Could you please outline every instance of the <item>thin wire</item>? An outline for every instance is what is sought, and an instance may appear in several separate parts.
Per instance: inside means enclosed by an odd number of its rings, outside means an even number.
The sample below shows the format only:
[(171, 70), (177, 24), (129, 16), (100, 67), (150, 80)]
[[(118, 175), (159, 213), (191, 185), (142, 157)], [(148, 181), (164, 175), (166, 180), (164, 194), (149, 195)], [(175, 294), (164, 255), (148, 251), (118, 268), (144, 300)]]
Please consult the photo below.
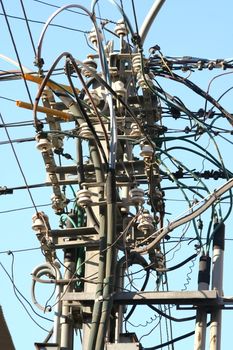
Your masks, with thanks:
[(30, 39), (32, 46), (35, 56), (36, 56), (36, 50), (33, 39), (29, 24), (25, 8), (23, 2), (23, 0), (20, 0), (21, 5), (23, 12), (27, 27)]
[(29, 89), (27, 82), (24, 76), (24, 72), (19, 55), (16, 45), (11, 28), (7, 16), (2, 0), (0, 0), (1, 4), (5, 19), (8, 29), (11, 39), (17, 58), (21, 72), (22, 72), (22, 76), (24, 81), (25, 87), (27, 91), (29, 98), (30, 101), (33, 106), (33, 103)]
[[(67, 30), (79, 32), (85, 34), (87, 34), (91, 31), (86, 31), (79, 29), (74, 28), (61, 25), (57, 24), (50, 23), (49, 26), (57, 27), (62, 29), (66, 29)], [(29, 19), (28, 18), (28, 22), (39, 24), (44, 24), (47, 22), (37, 20)], [(14, 19), (21, 20), (25, 21), (25, 18), (17, 16), (15, 16), (7, 14), (7, 17), (10, 18)], [(4, 16), (3, 12), (2, 14), (1, 12), (0, 15)]]
[(18, 292), (29, 305), (34, 313), (38, 316), (49, 321), (53, 321), (45, 317), (38, 314), (37, 313), (33, 308), (29, 301), (25, 298), (21, 292), (19, 291), (14, 282), (14, 278), (12, 278), (2, 263), (1, 261), (0, 264), (0, 265), (8, 277), (11, 282), (13, 286), (14, 293), (16, 297), (23, 307), (26, 312), (30, 318), (38, 327), (47, 332), (49, 332), (49, 331), (40, 325), (32, 316), (29, 312), (24, 304), (17, 294), (16, 291)]
[(19, 253), (24, 252), (37, 250), (41, 250), (41, 247), (36, 247), (34, 248), (29, 248), (14, 250), (0, 251), (0, 254), (8, 254), (8, 255), (12, 253)]
[(135, 5), (134, 0), (131, 0), (132, 7), (133, 11), (134, 18), (136, 31), (136, 34), (139, 35), (139, 32), (137, 19)]
[(37, 214), (38, 214), (38, 211), (35, 203), (31, 192), (28, 185), (27, 180), (24, 173), (20, 163), (13, 144), (11, 141), (11, 139), (6, 126), (5, 127), (5, 123), (1, 113), (0, 114), (0, 118), (4, 127), (7, 137), (9, 141), (14, 155), (20, 171), (23, 178), (29, 195), (34, 208)]
[[(59, 6), (45, 2), (45, 1), (38, 0), (34, 0), (32, 1), (36, 2), (52, 7), (56, 8), (60, 8), (62, 6)], [(113, 24), (117, 24), (117, 22), (106, 18), (97, 17), (96, 15), (96, 19), (98, 19), (104, 21), (108, 21), (108, 22)], [(77, 11), (69, 9), (66, 9), (66, 11), (74, 13), (85, 16), (89, 16), (85, 13), (84, 13)]]
[(2, 96), (0, 96), (0, 98), (8, 101), (15, 102), (17, 101), (15, 100), (13, 100), (13, 99)]

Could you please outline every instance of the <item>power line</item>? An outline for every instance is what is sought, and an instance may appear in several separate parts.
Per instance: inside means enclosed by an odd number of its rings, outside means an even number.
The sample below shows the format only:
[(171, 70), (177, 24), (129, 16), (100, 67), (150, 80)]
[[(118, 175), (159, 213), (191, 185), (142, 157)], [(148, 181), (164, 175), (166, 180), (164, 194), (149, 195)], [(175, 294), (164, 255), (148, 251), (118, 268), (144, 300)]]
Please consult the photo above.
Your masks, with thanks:
[[(69, 27), (63, 25), (51, 23), (50, 22), (49, 26), (54, 27), (55, 27), (71, 31), (79, 32), (80, 33), (87, 34), (91, 31), (85, 31), (80, 29)], [(7, 14), (7, 17), (10, 18), (25, 21), (25, 18), (19, 16), (11, 15)], [(28, 22), (38, 24), (44, 24), (47, 22), (37, 20), (29, 19), (27, 19)], [(4, 16), (4, 13), (0, 13), (0, 15)]]
[(23, 2), (23, 0), (20, 0), (20, 2), (23, 12), (27, 27), (30, 39), (34, 53), (35, 57), (36, 55), (36, 50), (33, 39), (29, 24), (29, 23), (26, 12)]
[(17, 155), (13, 144), (11, 141), (11, 139), (6, 126), (5, 127), (5, 123), (1, 113), (0, 114), (0, 118), (4, 127), (7, 137), (9, 141), (15, 158), (22, 176), (25, 183), (26, 187), (27, 190), (32, 203), (34, 208), (36, 212), (37, 214), (38, 212), (38, 211), (32, 195), (30, 189), (28, 185), (27, 180), (24, 173)]
[(24, 82), (26, 90), (28, 94), (29, 99), (32, 105), (33, 105), (33, 103), (30, 92), (27, 82), (24, 76), (24, 72), (19, 55), (14, 38), (7, 16), (2, 0), (0, 0), (3, 12), (8, 29), (11, 39), (17, 58), (22, 75)]

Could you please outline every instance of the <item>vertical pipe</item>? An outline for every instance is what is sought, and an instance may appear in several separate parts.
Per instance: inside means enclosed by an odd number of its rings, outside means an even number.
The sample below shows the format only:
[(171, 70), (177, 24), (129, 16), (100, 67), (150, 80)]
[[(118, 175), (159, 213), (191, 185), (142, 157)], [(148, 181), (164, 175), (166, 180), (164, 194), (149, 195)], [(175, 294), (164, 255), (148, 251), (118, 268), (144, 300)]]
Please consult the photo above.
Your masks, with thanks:
[[(223, 269), (224, 247), (225, 231), (225, 227), (224, 223), (217, 223), (214, 226), (213, 243), (213, 247), (212, 270), (212, 289), (218, 291), (220, 297), (223, 295)], [(211, 313), (210, 337), (210, 350), (221, 350), (221, 327), (222, 311), (217, 307)]]
[[(61, 339), (60, 350), (73, 350), (74, 326), (73, 328), (71, 309), (72, 310), (70, 306), (68, 305), (66, 301), (64, 301), (62, 306), (61, 325)], [(73, 249), (65, 249), (64, 256), (64, 265), (66, 269), (64, 273), (64, 279), (71, 279), (75, 270), (75, 250)], [(68, 288), (67, 288), (66, 284), (64, 287), (64, 291), (69, 292), (73, 291), (72, 290), (72, 284), (70, 284)]]
[[(72, 317), (72, 309), (65, 300), (62, 304), (61, 327), (61, 339), (60, 350), (73, 350), (74, 336), (74, 329)], [(76, 270), (77, 252), (75, 248), (68, 248), (64, 250), (64, 264), (65, 268), (64, 275), (64, 279), (68, 280), (72, 278)], [(73, 283), (68, 284), (68, 288), (65, 284), (63, 292), (72, 292), (74, 287)], [(66, 227), (68, 228), (73, 226), (69, 220), (67, 220)], [(75, 215), (69, 214), (72, 218), (72, 220), (76, 223), (77, 219)]]
[[(195, 332), (194, 343), (194, 350), (205, 350), (206, 336), (206, 332), (207, 314), (206, 310), (203, 308), (198, 308), (196, 318)], [(198, 290), (207, 290), (209, 289), (210, 279), (210, 266), (211, 260), (209, 256), (207, 255), (202, 255), (200, 258), (199, 264), (198, 285)]]

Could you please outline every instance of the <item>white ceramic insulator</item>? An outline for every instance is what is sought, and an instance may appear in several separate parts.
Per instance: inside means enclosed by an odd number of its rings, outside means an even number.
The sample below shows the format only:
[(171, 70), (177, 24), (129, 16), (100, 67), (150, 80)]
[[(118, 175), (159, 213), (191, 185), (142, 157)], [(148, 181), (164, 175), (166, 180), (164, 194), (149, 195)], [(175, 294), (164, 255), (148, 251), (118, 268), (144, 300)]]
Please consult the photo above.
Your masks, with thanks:
[(47, 152), (52, 149), (52, 144), (49, 139), (45, 138), (37, 138), (37, 142), (38, 142), (36, 146), (37, 149), (41, 152)]
[[(95, 90), (90, 90), (90, 92), (92, 99), (96, 106), (98, 106), (100, 103), (100, 98), (98, 94)], [(91, 101), (88, 95), (85, 95), (84, 100), (87, 104), (91, 105)]]
[(39, 217), (38, 214), (33, 215), (32, 220), (32, 229), (37, 232), (45, 232), (46, 230), (46, 222), (48, 222), (48, 216), (41, 212)]
[[(97, 41), (97, 37), (96, 30), (93, 28), (91, 32), (90, 32), (88, 36), (88, 40), (94, 45), (96, 45)], [(100, 40), (103, 40), (103, 35), (101, 31), (99, 29), (99, 36)]]
[(126, 36), (128, 34), (128, 30), (123, 19), (122, 19), (118, 21), (114, 30), (114, 32), (117, 34), (115, 35), (122, 36)]
[(88, 138), (93, 138), (93, 135), (90, 129), (87, 124), (88, 123), (85, 123), (81, 124), (79, 132), (79, 135), (80, 137), (90, 139)]
[(137, 123), (132, 123), (131, 125), (131, 129), (130, 136), (136, 137), (140, 137), (141, 136), (141, 132), (139, 127)]
[(124, 86), (124, 83), (121, 81), (119, 80), (114, 82), (113, 81), (112, 86), (113, 90), (119, 95), (123, 97), (126, 95), (126, 90)]
[(154, 229), (153, 221), (153, 217), (148, 213), (144, 213), (140, 215), (139, 220), (139, 226), (138, 224), (137, 229), (144, 232), (145, 231), (150, 231)]
[(149, 89), (149, 86), (153, 86), (153, 83), (148, 74), (144, 74), (143, 76), (143, 74), (139, 72), (137, 75), (137, 82), (139, 86), (143, 89)]
[[(88, 78), (89, 77), (93, 76), (93, 74), (94, 73), (98, 72), (97, 71), (97, 64), (94, 60), (90, 59), (88, 59), (83, 61), (84, 64), (92, 69), (91, 71), (87, 69), (84, 67), (82, 69), (82, 74), (86, 77)], [(93, 71), (94, 72), (92, 73), (92, 72)]]
[(53, 209), (57, 212), (59, 212), (63, 210), (66, 205), (66, 199), (64, 195), (60, 196), (58, 196), (54, 194), (54, 195), (51, 196), (52, 206)]
[(129, 191), (129, 192), (131, 203), (134, 205), (140, 205), (144, 204), (145, 200), (144, 199), (144, 190), (139, 188), (134, 188)]
[(132, 58), (132, 67), (134, 72), (139, 72), (141, 69), (141, 55), (139, 54), (137, 55)]
[(154, 152), (154, 150), (152, 146), (147, 144), (143, 144), (141, 145), (141, 149), (140, 156), (142, 156), (144, 158), (151, 158), (153, 156)]
[(77, 204), (81, 206), (89, 206), (92, 202), (91, 195), (93, 194), (87, 189), (82, 189), (84, 190), (79, 190), (77, 193)]

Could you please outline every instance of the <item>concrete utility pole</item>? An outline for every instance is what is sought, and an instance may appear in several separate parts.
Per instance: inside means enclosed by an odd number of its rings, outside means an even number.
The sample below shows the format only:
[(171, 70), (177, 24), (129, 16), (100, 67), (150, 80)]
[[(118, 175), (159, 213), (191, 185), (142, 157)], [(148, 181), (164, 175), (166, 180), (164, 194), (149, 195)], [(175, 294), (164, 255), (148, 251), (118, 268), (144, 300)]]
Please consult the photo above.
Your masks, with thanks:
[[(137, 305), (159, 305), (158, 314), (170, 320), (181, 321), (162, 311), (162, 305), (187, 305), (196, 310), (194, 350), (205, 350), (206, 342), (207, 314), (211, 312), (210, 335), (210, 350), (220, 350), (221, 336), (221, 308), (232, 301), (223, 298), (222, 284), (224, 241), (224, 226), (222, 222), (215, 224), (213, 238), (212, 277), (211, 291), (209, 290), (211, 259), (196, 228), (195, 220), (211, 207), (224, 193), (233, 187), (233, 179), (227, 182), (208, 196), (192, 205), (186, 193), (188, 186), (178, 181), (191, 177), (199, 183), (201, 178), (218, 177), (220, 173), (190, 171), (178, 160), (168, 154), (167, 147), (161, 147), (170, 138), (164, 136), (167, 129), (162, 122), (162, 109), (160, 100), (165, 103), (174, 120), (179, 119), (183, 112), (189, 119), (191, 113), (179, 99), (171, 96), (153, 83), (159, 74), (182, 83), (186, 80), (172, 72), (173, 66), (193, 70), (206, 68), (210, 62), (190, 57), (165, 60), (157, 44), (150, 49), (151, 59), (144, 58), (142, 46), (152, 23), (165, 1), (159, 0), (154, 3), (138, 33), (134, 33), (125, 12), (120, 8), (123, 18), (116, 23), (114, 34), (118, 37), (116, 50), (112, 39), (104, 47), (101, 32), (98, 28), (94, 11), (97, 1), (93, 1), (92, 13), (82, 6), (74, 5), (88, 14), (93, 22), (94, 28), (89, 34), (89, 41), (96, 51), (81, 62), (68, 53), (61, 54), (66, 58), (65, 72), (70, 86), (55, 84), (48, 74), (41, 82), (34, 109), (37, 147), (42, 155), (46, 170), (47, 184), (53, 189), (52, 206), (55, 213), (60, 216), (60, 229), (51, 229), (48, 218), (42, 211), (33, 216), (33, 228), (36, 232), (47, 262), (33, 272), (33, 283), (55, 283), (58, 291), (53, 343), (49, 341), (35, 345), (40, 349), (74, 350), (74, 331), (82, 332), (81, 350), (138, 350), (142, 348), (136, 334), (123, 331), (125, 305), (132, 305), (131, 314)], [(202, 253), (199, 263), (198, 291), (169, 292), (145, 291), (151, 270), (157, 274), (156, 286), (163, 282), (163, 275), (192, 261), (193, 255), (172, 268), (166, 268), (166, 255), (160, 248), (164, 239), (169, 239), (170, 232), (192, 221)], [(167, 178), (180, 188), (188, 204), (188, 211), (180, 218), (165, 224), (165, 208), (164, 191), (160, 183)], [(141, 290), (131, 291), (125, 289), (125, 276), (132, 265), (139, 265), (145, 272), (146, 278)], [(71, 159), (70, 155), (64, 152), (64, 136), (76, 138), (77, 161), (74, 165), (56, 165), (56, 155)], [(36, 116), (37, 104), (42, 97), (44, 107), (39, 110), (47, 114), (48, 131), (44, 131)], [(37, 65), (42, 69), (41, 49), (44, 35), (51, 20), (61, 11), (74, 6), (68, 5), (54, 13), (46, 24), (38, 46)], [(68, 209), (72, 201), (65, 197), (67, 186), (71, 187), (74, 205), (72, 210)], [(170, 171), (163, 162), (163, 156), (176, 165), (176, 172)], [(64, 261), (59, 268), (56, 260), (59, 248), (64, 250)], [(72, 130), (61, 131), (64, 122), (73, 123)], [(75, 74), (81, 86), (80, 90), (75, 87), (72, 79)], [(25, 79), (38, 82), (39, 77), (25, 75)], [(199, 194), (197, 186), (193, 186), (191, 194)], [(187, 85), (199, 92), (198, 88), (188, 81)], [(41, 279), (44, 274), (49, 278), (49, 282)], [(190, 130), (186, 125), (185, 132), (189, 134)], [(127, 37), (132, 36), (132, 46)], [(200, 126), (194, 118), (199, 133)], [(219, 61), (214, 63), (219, 69)], [(74, 185), (79, 188), (75, 192)]]

